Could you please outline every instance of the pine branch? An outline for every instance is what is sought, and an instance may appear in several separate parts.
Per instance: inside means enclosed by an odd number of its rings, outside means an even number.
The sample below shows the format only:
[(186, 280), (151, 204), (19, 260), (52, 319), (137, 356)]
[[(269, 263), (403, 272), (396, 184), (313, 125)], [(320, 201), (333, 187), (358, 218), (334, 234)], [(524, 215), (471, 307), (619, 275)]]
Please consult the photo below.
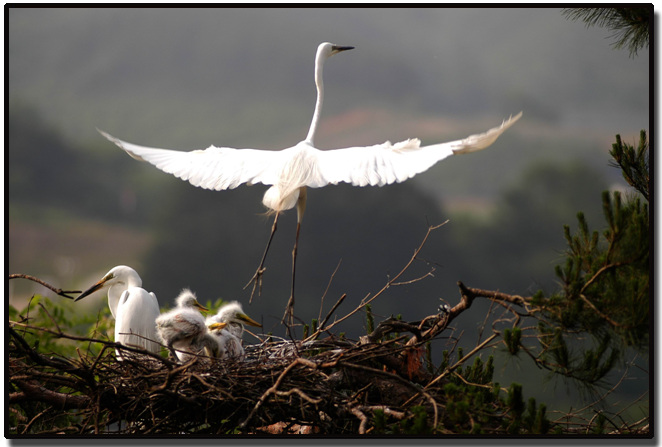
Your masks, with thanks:
[(649, 145), (645, 129), (641, 130), (639, 143), (636, 149), (632, 146), (622, 142), (620, 135), (616, 135), (616, 143), (612, 144), (612, 149), (609, 154), (615, 159), (610, 165), (621, 169), (623, 176), (627, 183), (633, 187), (649, 200), (650, 185), (649, 172)]
[(628, 46), (631, 57), (637, 55), (638, 50), (648, 47), (649, 43), (653, 17), (652, 12), (653, 10), (652, 5), (650, 7), (634, 8), (567, 8), (563, 10), (563, 14), (571, 20), (581, 20), (585, 23), (587, 27), (593, 26), (608, 27), (612, 32), (611, 37), (616, 40), (613, 46), (618, 49)]

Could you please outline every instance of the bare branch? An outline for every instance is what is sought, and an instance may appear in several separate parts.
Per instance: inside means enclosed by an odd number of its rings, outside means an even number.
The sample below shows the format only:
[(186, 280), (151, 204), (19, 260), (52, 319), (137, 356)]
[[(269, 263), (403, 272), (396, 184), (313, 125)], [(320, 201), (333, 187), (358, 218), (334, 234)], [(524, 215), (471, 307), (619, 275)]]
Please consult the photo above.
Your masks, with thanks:
[[(389, 279), (382, 289), (371, 297), (366, 296), (357, 307), (345, 316), (333, 322), (326, 330), (329, 330), (337, 324), (349, 318), (364, 308), (366, 304), (369, 304), (384, 293), (388, 289), (405, 273), (416, 259), (417, 259), (418, 255), (425, 245), (431, 233), (446, 224), (449, 221), (447, 220), (442, 223), (437, 225), (428, 227), (427, 231), (422, 241), (414, 252), (412, 256), (403, 268), (394, 277)], [(430, 275), (425, 275), (418, 280), (420, 280)]]
[(58, 295), (62, 296), (69, 299), (73, 299), (76, 298), (68, 294), (79, 294), (82, 292), (78, 290), (69, 291), (60, 289), (53, 286), (33, 276), (24, 274), (10, 274), (8, 280), (20, 278), (23, 279), (27, 279), (38, 283), (54, 292)]

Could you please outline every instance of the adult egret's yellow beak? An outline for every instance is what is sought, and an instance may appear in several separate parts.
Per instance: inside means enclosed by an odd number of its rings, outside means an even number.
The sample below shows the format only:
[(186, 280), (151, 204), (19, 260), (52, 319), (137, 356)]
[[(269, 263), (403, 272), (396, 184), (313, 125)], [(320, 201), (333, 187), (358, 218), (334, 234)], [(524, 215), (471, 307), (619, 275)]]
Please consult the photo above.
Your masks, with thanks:
[(93, 293), (102, 288), (103, 288), (106, 282), (113, 278), (113, 275), (106, 275), (98, 282), (82, 293), (76, 298), (75, 297), (74, 301), (78, 301)]

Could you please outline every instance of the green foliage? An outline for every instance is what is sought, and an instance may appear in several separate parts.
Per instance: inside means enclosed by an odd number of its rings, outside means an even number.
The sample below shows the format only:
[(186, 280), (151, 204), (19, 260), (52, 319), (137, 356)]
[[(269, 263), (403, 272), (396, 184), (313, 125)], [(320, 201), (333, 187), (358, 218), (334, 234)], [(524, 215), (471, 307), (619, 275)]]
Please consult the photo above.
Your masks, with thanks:
[[(650, 240), (647, 198), (649, 194), (648, 157), (648, 145), (645, 131), (642, 131), (638, 148), (623, 143), (618, 135), (611, 153), (615, 160), (614, 166), (621, 168), (624, 178), (643, 195), (624, 199), (620, 192), (602, 192), (602, 205), (606, 228), (602, 231), (591, 230), (583, 212), (577, 213), (577, 229), (573, 232), (569, 226), (563, 226), (567, 246), (565, 263), (555, 268), (562, 290), (545, 299), (540, 291), (535, 297), (535, 304), (541, 306), (544, 317), (539, 325), (542, 350), (539, 361), (552, 370), (590, 385), (600, 383), (617, 364), (621, 354), (628, 347), (646, 353), (649, 341), (649, 262)], [(576, 347), (574, 352), (570, 350), (569, 345)], [(589, 334), (588, 339), (579, 334)]]
[[(486, 433), (485, 429), (498, 425), (508, 433), (513, 434), (536, 434), (545, 433), (549, 430), (550, 424), (545, 415), (546, 408), (543, 404), (536, 408), (535, 401), (529, 400), (529, 406), (525, 408), (522, 385), (516, 383), (512, 384), (504, 400), (501, 396), (501, 390), (497, 384), (493, 383), (494, 360), (491, 355), (485, 363), (479, 356), (475, 359), (473, 364), (459, 369), (459, 375), (462, 379), (456, 376), (445, 385), (444, 390), (446, 397), (446, 418), (445, 427), (454, 431), (475, 434)], [(504, 413), (509, 415), (503, 418)]]
[(507, 328), (504, 331), (503, 336), (507, 349), (510, 354), (515, 355), (519, 353), (521, 342), (521, 338), (522, 332), (519, 327), (514, 327), (512, 330)]
[(381, 409), (375, 409), (373, 412), (373, 417), (372, 421), (374, 428), (374, 432), (377, 434), (386, 434), (388, 427), (387, 418), (385, 412)]
[(550, 423), (546, 416), (546, 407), (543, 403), (537, 407), (535, 398), (529, 398), (528, 402), (525, 406), (521, 384), (513, 383), (508, 391), (507, 404), (510, 409), (510, 418), (503, 421), (508, 433), (512, 434), (516, 434), (523, 431), (532, 434), (544, 434), (548, 432), (550, 427)]
[(366, 317), (366, 330), (367, 334), (369, 334), (373, 332), (375, 328), (374, 322), (374, 318), (372, 312), (370, 303), (365, 305)]
[(399, 424), (400, 428), (399, 433), (407, 435), (424, 435), (430, 433), (430, 428), (427, 421), (428, 417), (425, 407), (419, 406), (413, 406), (410, 411), (413, 413), (413, 416), (404, 420)]
[(524, 405), (522, 391), (522, 386), (516, 383), (512, 383), (508, 393), (507, 403), (512, 413), (515, 417), (517, 419), (521, 417), (524, 410)]
[(653, 12), (652, 4), (648, 7), (606, 8), (568, 8), (564, 10), (564, 14), (569, 18), (575, 20), (580, 19), (585, 22), (587, 26), (592, 26), (596, 25), (609, 28), (613, 31), (612, 37), (616, 39), (614, 47), (618, 49), (625, 47), (629, 48), (631, 56), (637, 55), (638, 50), (649, 46), (650, 32), (652, 28)]
[[(18, 321), (30, 326), (46, 329), (50, 332), (38, 332), (28, 328), (17, 327), (16, 329), (33, 348), (65, 357), (77, 356), (76, 351), (80, 347), (80, 343), (75, 343), (70, 340), (59, 337), (58, 333), (65, 332), (74, 335), (111, 340), (114, 326), (113, 320), (109, 310), (106, 306), (97, 314), (88, 314), (77, 311), (73, 302), (69, 301), (55, 303), (47, 297), (39, 295), (34, 295), (23, 309), (19, 310), (9, 304), (9, 318), (14, 321)], [(98, 354), (100, 347), (90, 342), (85, 348), (93, 355)]]
[(523, 423), (529, 430), (532, 434), (544, 434), (548, 432), (550, 426), (550, 422), (546, 417), (546, 406), (543, 404), (536, 406), (536, 399), (531, 397), (528, 402), (527, 413), (523, 419)]
[(563, 289), (561, 294), (550, 299), (550, 317), (565, 330), (580, 330), (595, 334), (612, 333), (618, 336), (625, 345), (645, 349), (648, 342), (649, 246), (648, 207), (637, 198), (624, 203), (619, 192), (610, 193), (604, 192), (603, 197), (603, 208), (608, 227), (601, 235), (596, 231), (591, 232), (582, 213), (578, 214), (578, 232), (573, 235), (567, 225), (564, 229), (568, 247), (565, 265), (556, 269)]
[[(397, 418), (379, 409), (374, 411), (371, 419), (373, 434), (413, 434), (450, 433), (472, 435), (503, 433), (516, 434), (543, 434), (548, 432), (551, 424), (547, 418), (545, 405), (536, 405), (535, 399), (529, 399), (527, 407), (524, 403), (522, 385), (514, 383), (505, 395), (498, 384), (493, 383), (494, 359), (491, 355), (485, 362), (479, 357), (475, 358), (473, 363), (457, 369), (440, 388), (441, 393), (434, 397), (440, 405), (439, 424), (436, 428), (431, 426), (430, 410), (423, 407), (413, 407), (408, 409), (404, 418)], [(442, 370), (448, 367), (449, 352), (444, 351), (444, 359), (440, 366)]]
[(372, 434), (385, 435), (426, 435), (431, 433), (431, 428), (428, 423), (428, 415), (425, 407), (419, 406), (414, 406), (409, 409), (406, 419), (398, 420), (386, 415), (384, 411), (380, 409), (373, 410), (372, 420), (373, 428)]
[(601, 411), (599, 414), (598, 412), (595, 422), (595, 424), (592, 430), (593, 434), (599, 435), (604, 434), (605, 428), (606, 417), (605, 416)]
[(622, 142), (620, 135), (616, 135), (616, 143), (613, 144), (610, 153), (614, 160), (611, 165), (621, 169), (624, 179), (648, 200), (649, 200), (650, 183), (649, 176), (650, 169), (649, 164), (649, 146), (647, 138), (646, 131), (642, 129), (640, 133), (640, 139), (636, 149), (631, 145)]

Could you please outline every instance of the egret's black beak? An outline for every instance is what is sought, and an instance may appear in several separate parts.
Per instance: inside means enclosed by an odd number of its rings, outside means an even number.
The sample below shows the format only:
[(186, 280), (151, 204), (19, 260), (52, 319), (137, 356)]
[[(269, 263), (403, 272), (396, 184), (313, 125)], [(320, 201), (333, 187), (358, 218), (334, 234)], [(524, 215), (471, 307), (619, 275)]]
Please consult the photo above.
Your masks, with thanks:
[(334, 52), (338, 52), (350, 50), (354, 49), (356, 47), (350, 46), (333, 46), (332, 49)]
[(76, 298), (75, 298), (73, 302), (78, 301), (91, 294), (102, 288), (105, 284), (110, 278), (104, 277), (104, 278), (82, 293)]

